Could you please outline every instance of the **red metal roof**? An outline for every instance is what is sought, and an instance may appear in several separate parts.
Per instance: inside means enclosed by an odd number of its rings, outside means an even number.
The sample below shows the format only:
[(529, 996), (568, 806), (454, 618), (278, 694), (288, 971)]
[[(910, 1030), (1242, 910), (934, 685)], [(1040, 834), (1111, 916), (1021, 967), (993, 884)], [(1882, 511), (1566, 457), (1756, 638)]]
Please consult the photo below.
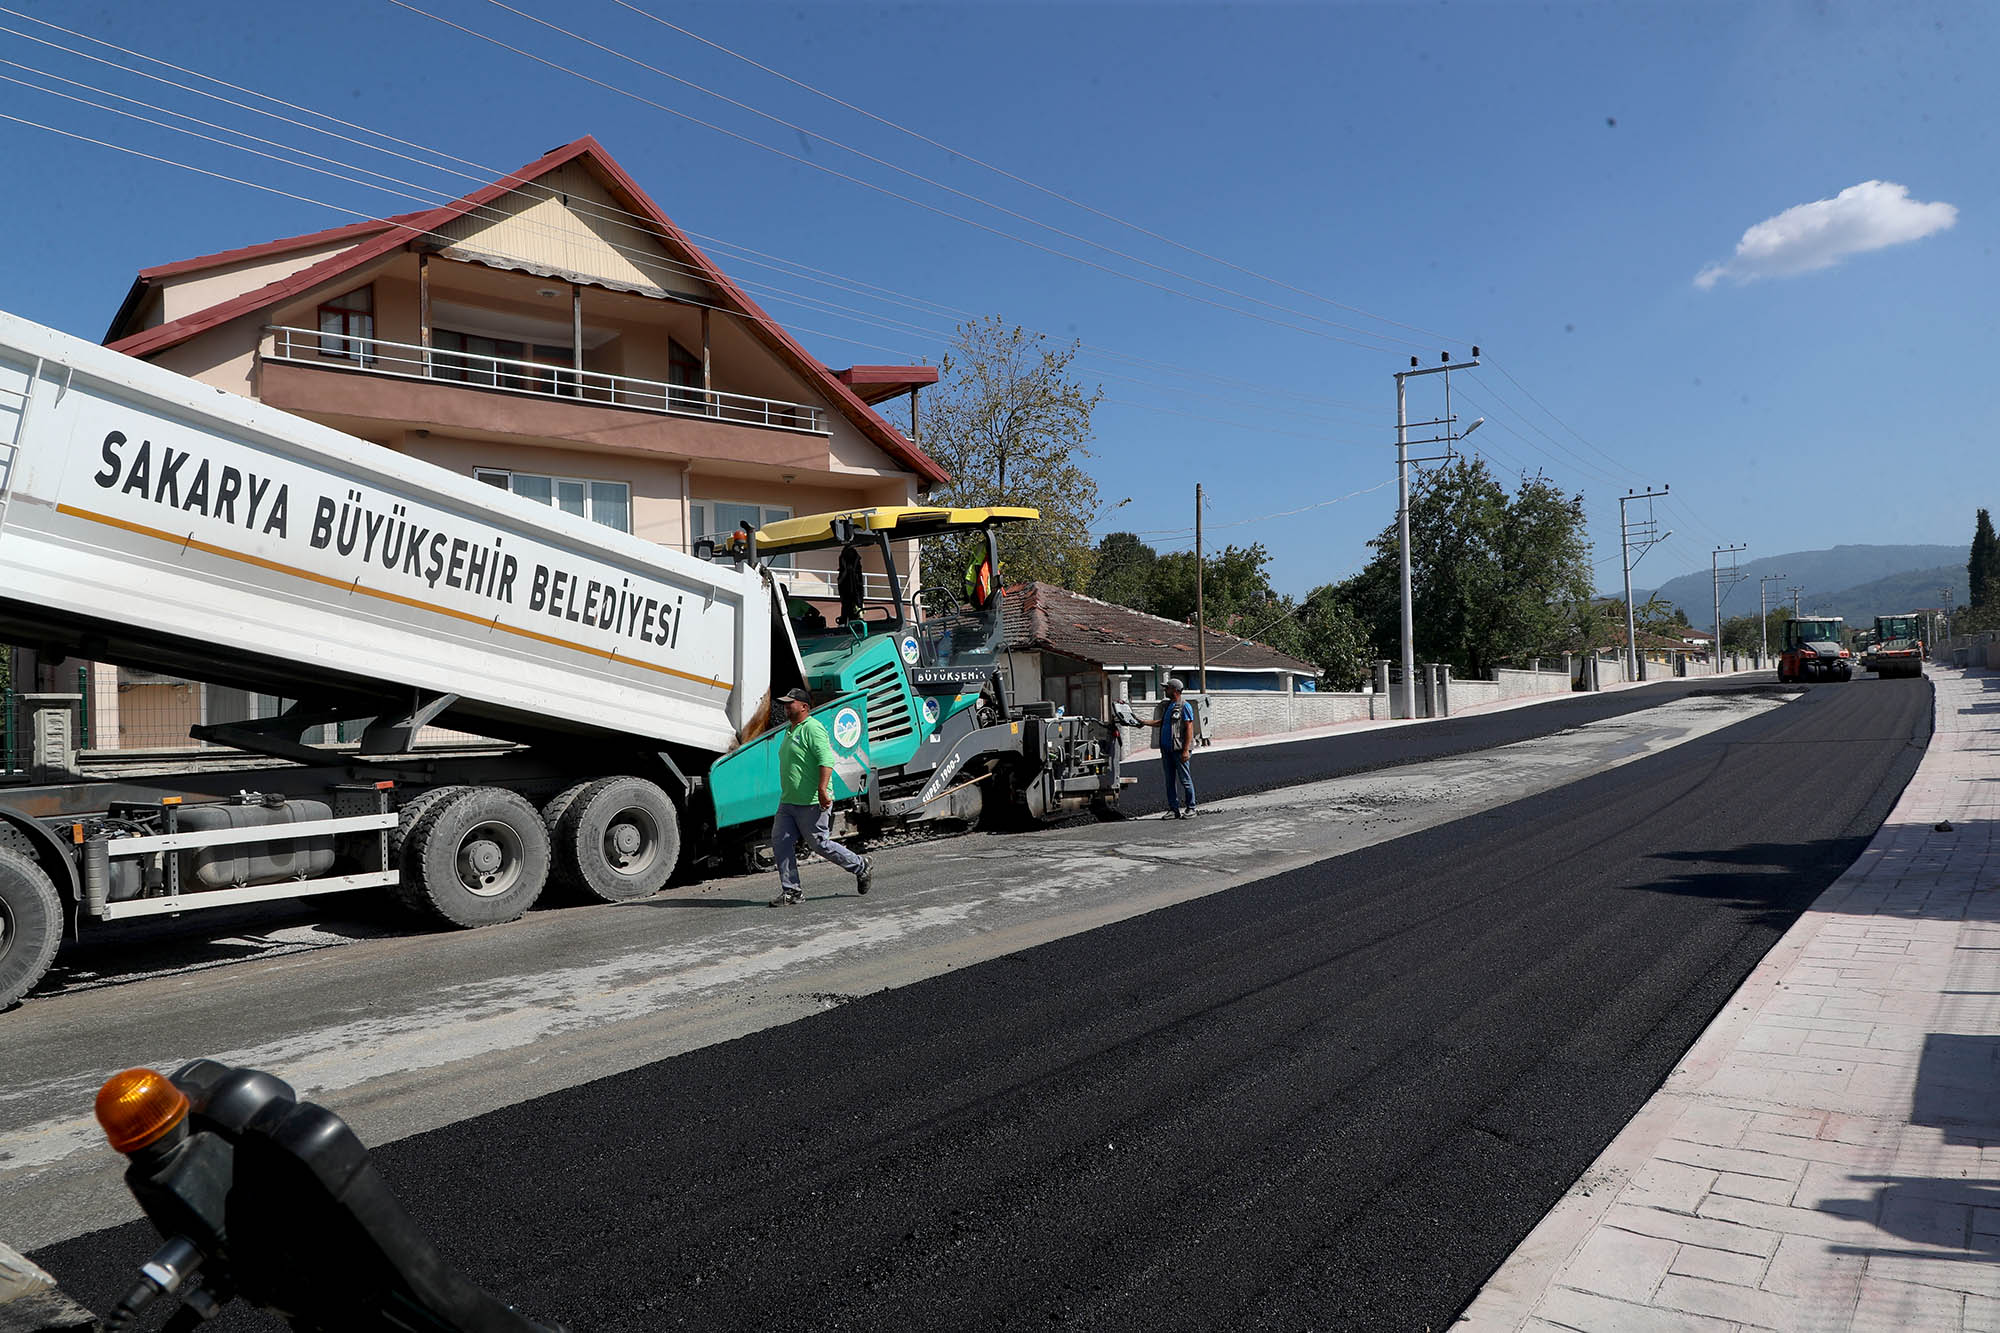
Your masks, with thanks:
[(833, 372), (836, 378), (849, 387), (863, 401), (871, 405), (939, 382), (939, 369), (934, 365), (858, 365)]
[(181, 275), (308, 249), (374, 234), (423, 217), (425, 212), (419, 211), (356, 223), (143, 269), (137, 275), (142, 281)]
[[(932, 485), (948, 481), (950, 475), (879, 416), (825, 365), (811, 356), (702, 252), (591, 136), (584, 136), (461, 198), (432, 210), (352, 225), (359, 242), (347, 251), (228, 301), (107, 343), (113, 349), (137, 357), (148, 357), (234, 319), (280, 304), (362, 267), (572, 161), (583, 158), (627, 209), (647, 219), (663, 241), (720, 294), (720, 305), (744, 317), (797, 375), (817, 384), (868, 439)], [(211, 256), (147, 271), (155, 273), (236, 261)], [(279, 250), (253, 247), (225, 253), (238, 259)], [(120, 322), (138, 303), (128, 297)], [(314, 233), (323, 241), (331, 233)]]

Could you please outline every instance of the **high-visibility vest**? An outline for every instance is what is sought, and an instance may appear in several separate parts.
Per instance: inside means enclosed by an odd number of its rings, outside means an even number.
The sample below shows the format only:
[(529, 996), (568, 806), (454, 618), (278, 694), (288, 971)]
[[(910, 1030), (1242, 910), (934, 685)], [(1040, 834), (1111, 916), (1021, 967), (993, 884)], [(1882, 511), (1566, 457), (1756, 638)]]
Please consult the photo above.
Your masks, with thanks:
[(984, 609), (992, 595), (992, 570), (990, 562), (982, 557), (970, 562), (965, 573), (965, 597), (974, 609)]

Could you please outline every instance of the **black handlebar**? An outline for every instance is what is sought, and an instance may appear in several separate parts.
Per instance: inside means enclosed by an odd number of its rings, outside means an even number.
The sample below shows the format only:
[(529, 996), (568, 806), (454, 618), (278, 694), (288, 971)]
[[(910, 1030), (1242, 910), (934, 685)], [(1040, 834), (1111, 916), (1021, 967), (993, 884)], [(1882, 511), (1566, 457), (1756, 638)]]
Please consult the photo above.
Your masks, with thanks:
[(295, 1329), (311, 1332), (562, 1333), (517, 1312), (456, 1272), (388, 1189), (358, 1137), (333, 1111), (299, 1099), (284, 1081), (261, 1071), (197, 1059), (170, 1076), (190, 1101), (186, 1128), (132, 1155), (126, 1184), (168, 1244), (143, 1271), (147, 1276), (120, 1311), (197, 1279), (206, 1290), (183, 1298), (197, 1320), (234, 1296), (284, 1317)]

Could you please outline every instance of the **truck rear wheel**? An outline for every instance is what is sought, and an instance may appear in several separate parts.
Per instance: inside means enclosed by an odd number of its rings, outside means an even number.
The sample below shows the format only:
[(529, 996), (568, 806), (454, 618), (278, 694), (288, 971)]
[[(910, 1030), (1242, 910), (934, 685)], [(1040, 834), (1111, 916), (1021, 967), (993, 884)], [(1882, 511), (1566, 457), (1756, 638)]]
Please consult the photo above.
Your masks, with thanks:
[(549, 841), (540, 815), (523, 797), (500, 788), (477, 787), (444, 794), (423, 813), (405, 838), (400, 891), (405, 902), (452, 925), (469, 928), (511, 921), (523, 915), (542, 893), (550, 867)]
[(552, 826), (553, 856), (563, 881), (601, 902), (625, 902), (648, 897), (666, 885), (679, 859), (681, 842), (677, 811), (668, 795), (656, 784), (638, 777), (605, 778), (556, 799), (565, 801)]
[(10, 1007), (43, 978), (60, 942), (63, 928), (62, 903), (51, 880), (33, 860), (6, 847), (0, 847), (0, 1011)]
[(427, 790), (404, 805), (399, 812), (399, 824), (390, 831), (390, 860), (392, 865), (402, 866), (405, 850), (416, 828), (426, 813), (441, 801), (472, 789), (464, 785), (448, 785)]

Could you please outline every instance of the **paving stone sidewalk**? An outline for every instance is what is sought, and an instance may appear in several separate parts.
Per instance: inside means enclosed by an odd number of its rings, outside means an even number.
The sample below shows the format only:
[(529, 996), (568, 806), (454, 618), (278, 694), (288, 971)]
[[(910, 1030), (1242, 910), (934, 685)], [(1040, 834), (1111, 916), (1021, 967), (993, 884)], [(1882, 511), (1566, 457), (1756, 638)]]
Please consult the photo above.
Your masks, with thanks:
[(2000, 760), (2000, 672), (1933, 667), (1936, 730), (1921, 767), (1866, 852), (1780, 940), (1645, 1107), (1500, 1269), (1454, 1327), (1454, 1332), (1747, 1333), (1751, 1331), (2000, 1333)]

